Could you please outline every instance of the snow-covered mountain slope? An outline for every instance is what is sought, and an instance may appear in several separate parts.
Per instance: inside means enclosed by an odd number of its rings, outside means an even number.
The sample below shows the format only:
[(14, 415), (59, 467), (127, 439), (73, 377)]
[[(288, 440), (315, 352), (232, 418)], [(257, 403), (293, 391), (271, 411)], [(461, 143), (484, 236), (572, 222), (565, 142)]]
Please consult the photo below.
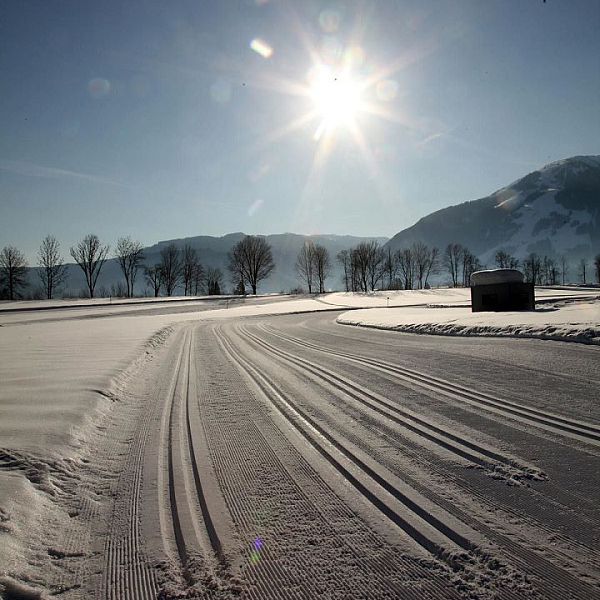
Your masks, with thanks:
[(493, 265), (495, 252), (501, 248), (520, 258), (531, 252), (553, 256), (563, 255), (572, 260), (591, 257), (600, 251), (600, 156), (577, 156), (549, 164), (484, 198), (443, 209), (426, 216), (411, 227), (400, 232), (390, 240), (389, 245), (394, 249), (405, 247), (417, 240), (443, 249), (450, 242), (462, 243), (478, 256), (484, 264)]

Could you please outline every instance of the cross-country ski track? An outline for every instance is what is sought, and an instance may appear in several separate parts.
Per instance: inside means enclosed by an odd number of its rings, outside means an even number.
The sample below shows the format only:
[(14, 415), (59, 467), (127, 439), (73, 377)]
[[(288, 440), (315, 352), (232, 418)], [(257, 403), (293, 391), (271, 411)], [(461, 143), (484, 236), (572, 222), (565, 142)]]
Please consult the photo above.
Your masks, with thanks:
[(112, 401), (110, 410), (98, 423), (79, 483), (83, 498), (75, 512), (90, 525), (90, 551), (72, 532), (63, 546), (73, 549), (53, 557), (57, 563), (69, 561), (69, 570), (55, 583), (63, 598), (143, 600), (176, 598), (278, 600), (330, 598), (371, 599), (521, 598), (580, 599), (600, 598), (600, 493), (600, 411), (598, 407), (598, 348), (538, 340), (447, 338), (362, 329), (335, 323), (337, 312), (188, 321), (170, 326), (158, 335), (155, 350), (102, 392)]

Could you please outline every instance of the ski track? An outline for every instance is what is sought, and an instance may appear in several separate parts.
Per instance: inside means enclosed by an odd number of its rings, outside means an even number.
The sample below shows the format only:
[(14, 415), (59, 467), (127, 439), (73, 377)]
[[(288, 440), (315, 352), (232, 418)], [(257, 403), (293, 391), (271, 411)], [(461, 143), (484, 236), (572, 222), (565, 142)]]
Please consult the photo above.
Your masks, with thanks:
[[(94, 597), (100, 600), (168, 600), (179, 598), (210, 600), (285, 600), (325, 598), (441, 599), (591, 598), (598, 596), (598, 582), (589, 583), (565, 549), (573, 547), (579, 556), (589, 553), (589, 565), (600, 570), (600, 563), (594, 549), (554, 530), (538, 514), (524, 514), (500, 498), (496, 509), (559, 544), (542, 555), (509, 532), (468, 509), (468, 502), (490, 508), (495, 501), (471, 479), (460, 476), (459, 467), (471, 466), (520, 485), (534, 480), (553, 488), (542, 470), (488, 443), (466, 436), (430, 416), (415, 412), (364, 385), (358, 378), (362, 368), (395, 383), (471, 409), (511, 427), (525, 426), (532, 435), (543, 434), (588, 447), (593, 455), (600, 446), (600, 426), (489, 394), (380, 359), (326, 347), (277, 328), (264, 319), (182, 325), (153, 359), (141, 364), (106, 397), (122, 399), (107, 422), (122, 429), (106, 432), (98, 451), (101, 456), (81, 481), (72, 527), (62, 533), (54, 556), (66, 569), (53, 575), (52, 589), (70, 598)], [(426, 479), (430, 473), (459, 491), (465, 502), (455, 502)], [(563, 509), (571, 509), (576, 498), (591, 506), (591, 499), (568, 491), (551, 499)], [(327, 368), (318, 358), (324, 353), (354, 370), (355, 375)], [(96, 526), (97, 540), (86, 536), (80, 523), (98, 521), (104, 517), (108, 524)], [(76, 558), (95, 543), (90, 564)], [(99, 497), (112, 498), (109, 514), (100, 509)], [(7, 454), (0, 459), (10, 465), (23, 460)], [(395, 448), (402, 456), (397, 458), (385, 448)], [(118, 478), (109, 469), (120, 464)]]
[[(440, 460), (433, 452), (431, 457), (424, 458), (424, 448), (404, 436), (400, 435), (398, 429), (390, 425), (388, 420), (398, 423), (392, 416), (374, 407), (375, 415), (368, 411), (362, 411), (360, 407), (365, 406), (371, 408), (370, 403), (364, 403), (360, 397), (356, 399), (341, 388), (337, 388), (346, 395), (343, 402), (338, 403), (335, 408), (341, 408), (342, 412), (346, 414), (352, 413), (354, 420), (364, 426), (368, 423), (371, 428), (376, 430), (376, 435), (374, 439), (386, 438), (393, 447), (401, 447), (404, 455), (409, 454), (415, 462), (421, 465), (426, 470), (437, 472), (441, 479), (453, 478), (464, 489), (489, 504), (489, 499), (480, 493), (465, 481), (457, 477), (453, 477), (446, 464), (436, 465)], [(573, 543), (573, 540), (566, 538), (537, 520), (531, 519), (536, 528), (546, 530), (548, 536)], [(508, 478), (509, 483), (514, 481), (515, 473), (502, 474), (494, 465), (487, 465), (491, 467), (490, 474), (495, 478)], [(312, 376), (317, 384), (324, 382), (322, 366), (318, 372), (311, 368)], [(501, 506), (505, 511), (522, 520), (523, 515), (505, 503)], [(583, 552), (588, 552), (595, 547), (577, 543)], [(499, 456), (504, 464), (514, 465), (515, 461)], [(353, 399), (359, 404), (353, 410), (349, 401)], [(597, 521), (589, 521), (587, 527), (597, 527)], [(525, 479), (530, 475), (530, 468), (524, 468)], [(496, 496), (494, 502), (495, 507), (501, 504)], [(355, 436), (356, 442), (359, 446), (362, 440)], [(378, 461), (387, 460), (378, 454)], [(313, 404), (311, 411), (319, 410)], [(600, 563), (596, 563), (596, 567), (600, 572)], [(328, 413), (323, 413), (323, 418), (327, 419)], [(278, 354), (281, 355), (282, 350), (278, 348)], [(385, 419), (378, 418), (381, 414)], [(478, 464), (477, 458), (473, 463)], [(464, 456), (460, 452), (458, 456)], [(362, 394), (365, 394), (364, 387)]]
[[(517, 417), (520, 422), (524, 422), (592, 444), (600, 447), (600, 427), (590, 423), (567, 418), (520, 404), (497, 398), (485, 393), (475, 391), (439, 378), (379, 360), (369, 359), (358, 355), (321, 348), (314, 344), (289, 336), (279, 336), (280, 338), (314, 350), (325, 352), (379, 369), (385, 372), (391, 373), (398, 378), (414, 383), (422, 387), (448, 396), (512, 418)], [(267, 330), (272, 333), (272, 329)]]
[[(383, 378), (431, 396), (439, 400), (444, 400), (479, 415), (486, 419), (491, 419), (509, 428), (522, 431), (529, 435), (534, 435), (549, 441), (553, 444), (569, 447), (569, 440), (577, 440), (580, 449), (593, 456), (600, 456), (599, 446), (594, 437), (582, 436), (551, 427), (545, 427), (539, 423), (524, 421), (517, 414), (506, 413), (487, 407), (486, 398), (491, 398), (505, 402), (490, 395), (459, 386), (476, 398), (482, 394), (485, 400), (481, 404), (475, 401), (465, 402), (462, 396), (451, 393), (436, 394), (436, 389), (405, 377), (397, 372), (397, 365), (384, 361), (371, 359), (363, 355), (340, 352), (329, 347), (322, 347), (290, 335), (283, 336), (271, 327), (261, 325), (261, 330), (293, 345), (338, 357), (372, 373), (374, 368)], [(564, 510), (572, 512), (571, 506), (578, 504), (587, 505), (591, 512), (596, 513), (597, 502), (572, 490), (567, 490), (551, 481), (546, 481), (544, 485)], [(532, 409), (537, 413), (559, 419), (576, 427), (582, 426), (596, 435), (600, 430), (600, 426), (577, 419), (566, 418), (551, 412)], [(595, 529), (600, 526), (600, 515), (596, 516), (585, 515)], [(421, 380), (427, 382), (428, 376), (415, 371)], [(508, 402), (521, 408), (530, 409), (531, 407)], [(534, 475), (533, 479), (537, 479), (535, 471), (528, 476)], [(434, 378), (439, 382), (445, 382), (438, 378)], [(533, 430), (529, 425), (534, 424)]]
[[(515, 543), (507, 537), (494, 532), (491, 528), (478, 524), (477, 528), (487, 534), (490, 538), (500, 542), (511, 554), (518, 564), (525, 570), (529, 569), (537, 574), (543, 583), (545, 597), (554, 598), (569, 597), (587, 598), (597, 590), (585, 583), (581, 584), (572, 574), (557, 567), (552, 563)], [(253, 340), (256, 344), (270, 352), (275, 356), (283, 357), (287, 354), (280, 348), (271, 347), (262, 340), (253, 335), (246, 329), (243, 335), (248, 339)], [(304, 364), (305, 369), (323, 377), (324, 367), (303, 360), (296, 356), (290, 357), (288, 353), (288, 359), (297, 364)]]

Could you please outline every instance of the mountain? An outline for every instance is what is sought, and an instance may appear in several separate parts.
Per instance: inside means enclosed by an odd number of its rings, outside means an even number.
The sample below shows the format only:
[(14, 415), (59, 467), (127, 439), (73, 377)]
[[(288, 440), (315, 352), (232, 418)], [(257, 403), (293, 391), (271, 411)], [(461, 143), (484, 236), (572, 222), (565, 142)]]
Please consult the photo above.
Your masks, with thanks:
[[(362, 241), (374, 239), (384, 245), (389, 239), (381, 236), (372, 238), (334, 235), (317, 235), (311, 236), (285, 233), (264, 236), (272, 249), (273, 256), (276, 267), (271, 276), (259, 285), (259, 293), (287, 291), (300, 285), (295, 272), (294, 265), (299, 251), (305, 241), (311, 240), (316, 244), (321, 244), (328, 249), (332, 262), (332, 272), (326, 283), (332, 289), (340, 289), (342, 273), (335, 259), (338, 252), (356, 245)], [(227, 254), (235, 244), (244, 237), (244, 233), (232, 233), (220, 237), (200, 236), (162, 241), (144, 249), (145, 264), (154, 265), (160, 261), (160, 250), (172, 242), (182, 249), (187, 243), (196, 250), (204, 267), (218, 267), (224, 272), (225, 290), (230, 291), (232, 287), (227, 270)], [(97, 295), (108, 295), (113, 286), (122, 281), (122, 275), (116, 259), (108, 259), (103, 267), (97, 285)], [(74, 295), (84, 294), (85, 282), (82, 272), (77, 265), (71, 263), (68, 267), (68, 283), (64, 291)], [(149, 293), (144, 280), (143, 273), (140, 269), (135, 287), (135, 294)], [(36, 274), (32, 272), (29, 279), (33, 289), (39, 285)], [(180, 289), (176, 293), (184, 293)]]
[(496, 251), (502, 248), (520, 259), (531, 252), (556, 257), (564, 254), (568, 260), (577, 261), (583, 258), (589, 259), (600, 251), (600, 156), (578, 156), (550, 163), (486, 197), (439, 210), (421, 219), (414, 225), (399, 232), (387, 244), (393, 251), (419, 241), (444, 249), (448, 243), (457, 242), (467, 247), (478, 256), (483, 264), (493, 265)]

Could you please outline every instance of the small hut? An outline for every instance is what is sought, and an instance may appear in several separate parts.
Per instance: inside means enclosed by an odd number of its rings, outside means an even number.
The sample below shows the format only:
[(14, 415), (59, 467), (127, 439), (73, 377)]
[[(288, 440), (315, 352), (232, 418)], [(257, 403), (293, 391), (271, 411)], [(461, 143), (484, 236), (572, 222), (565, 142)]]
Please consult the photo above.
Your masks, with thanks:
[(535, 310), (534, 287), (533, 283), (525, 283), (522, 272), (515, 269), (494, 269), (474, 272), (470, 277), (472, 312), (489, 311), (510, 311)]

